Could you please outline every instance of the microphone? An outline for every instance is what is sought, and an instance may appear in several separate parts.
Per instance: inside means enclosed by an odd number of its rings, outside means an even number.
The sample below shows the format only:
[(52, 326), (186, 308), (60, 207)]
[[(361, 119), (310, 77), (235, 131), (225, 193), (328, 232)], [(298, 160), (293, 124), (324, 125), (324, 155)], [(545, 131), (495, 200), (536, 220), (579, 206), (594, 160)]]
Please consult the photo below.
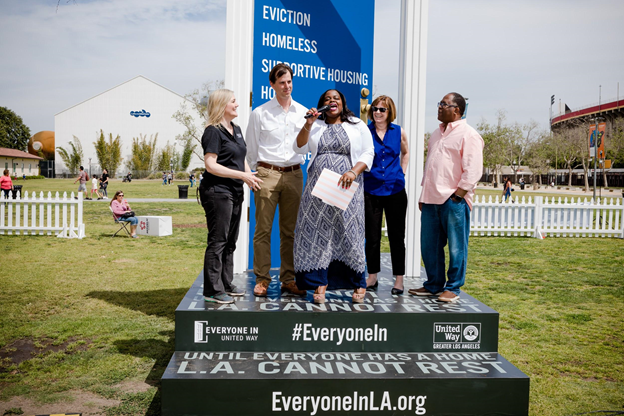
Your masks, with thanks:
[[(329, 110), (330, 108), (330, 106), (329, 105), (325, 105), (318, 109), (317, 110), (318, 113), (323, 113)], [(308, 114), (303, 118), (307, 119), (310, 118), (314, 116), (314, 114)]]

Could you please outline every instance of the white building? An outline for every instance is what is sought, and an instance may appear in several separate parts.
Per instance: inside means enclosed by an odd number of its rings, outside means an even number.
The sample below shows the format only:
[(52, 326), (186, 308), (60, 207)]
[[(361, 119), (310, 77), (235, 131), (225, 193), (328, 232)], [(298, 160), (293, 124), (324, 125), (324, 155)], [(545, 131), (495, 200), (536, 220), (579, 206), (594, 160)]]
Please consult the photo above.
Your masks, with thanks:
[[(90, 157), (93, 172), (99, 172), (100, 168), (93, 143), (98, 139), (101, 129), (107, 141), (110, 133), (115, 137), (119, 134), (122, 144), (122, 162), (117, 172), (117, 176), (128, 171), (126, 164), (131, 157), (132, 140), (142, 134), (149, 137), (158, 133), (157, 148), (162, 149), (167, 143), (176, 144), (175, 137), (184, 133), (184, 127), (171, 117), (180, 109), (183, 103), (187, 103), (187, 108), (192, 116), (192, 103), (180, 95), (142, 76), (138, 76), (130, 80), (71, 107), (55, 115), (55, 146), (70, 150), (69, 142), (76, 136), (80, 141), (83, 151), (83, 165), (88, 169)], [(66, 173), (68, 170), (56, 151), (56, 174)], [(202, 161), (194, 154), (188, 169), (204, 166)], [(204, 127), (204, 120), (196, 120), (197, 127), (201, 133)], [(181, 152), (182, 146), (177, 143), (175, 152)]]

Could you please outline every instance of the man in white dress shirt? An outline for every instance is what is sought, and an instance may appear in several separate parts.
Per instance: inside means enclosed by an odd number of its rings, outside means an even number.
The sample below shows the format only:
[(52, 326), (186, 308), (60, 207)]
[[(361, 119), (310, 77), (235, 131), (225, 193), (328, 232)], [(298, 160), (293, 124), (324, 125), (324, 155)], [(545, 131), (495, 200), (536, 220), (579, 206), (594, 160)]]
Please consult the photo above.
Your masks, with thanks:
[(276, 207), (279, 207), (280, 247), (281, 264), (280, 269), (281, 292), (293, 295), (306, 295), (305, 291), (298, 289), (295, 283), (293, 252), (294, 233), (303, 186), (303, 173), (300, 166), (304, 161), (304, 156), (293, 152), (293, 144), (299, 131), (303, 125), (307, 109), (291, 98), (293, 70), (288, 65), (281, 63), (273, 67), (269, 76), (270, 84), (276, 96), (268, 102), (256, 108), (251, 114), (245, 138), (247, 143), (247, 160), (251, 170), (257, 170), (257, 177), (263, 179), (262, 188), (254, 193), (256, 209), (256, 225), (253, 243), (254, 258), (253, 268), (256, 279), (255, 296), (266, 296), (268, 287), (271, 281), (270, 273), (271, 261), (271, 233)]

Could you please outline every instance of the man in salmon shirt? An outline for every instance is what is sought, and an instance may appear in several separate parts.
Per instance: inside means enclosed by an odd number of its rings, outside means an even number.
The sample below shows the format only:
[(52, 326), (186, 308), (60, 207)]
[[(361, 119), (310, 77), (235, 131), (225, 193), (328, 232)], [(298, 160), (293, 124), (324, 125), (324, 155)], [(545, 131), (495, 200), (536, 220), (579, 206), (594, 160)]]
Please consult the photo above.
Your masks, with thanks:
[[(427, 275), (427, 279), (422, 288), (408, 290), (411, 295), (426, 296), (439, 295), (438, 300), (444, 302), (451, 303), (459, 300), (460, 289), (464, 284), (466, 271), (470, 225), (470, 215), (474, 190), (483, 172), (483, 140), (476, 130), (468, 125), (466, 120), (462, 120), (466, 105), (465, 99), (459, 93), (448, 93), (438, 105), (438, 119), (442, 124), (433, 132), (428, 142), (428, 153), (421, 186), (422, 190), (419, 202), (421, 213), (421, 253)], [(444, 248), (448, 242), (450, 255), (448, 273), (446, 270)]]

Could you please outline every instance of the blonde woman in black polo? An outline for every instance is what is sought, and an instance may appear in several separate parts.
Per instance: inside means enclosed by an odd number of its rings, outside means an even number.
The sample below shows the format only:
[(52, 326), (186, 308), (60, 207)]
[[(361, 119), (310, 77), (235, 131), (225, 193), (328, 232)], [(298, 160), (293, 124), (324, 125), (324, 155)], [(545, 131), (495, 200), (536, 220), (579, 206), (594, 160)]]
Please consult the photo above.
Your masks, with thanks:
[(208, 125), (202, 137), (202, 144), (206, 169), (200, 187), (200, 199), (206, 214), (208, 230), (207, 246), (204, 261), (204, 286), (203, 293), (205, 301), (219, 303), (234, 303), (232, 296), (242, 296), (245, 292), (233, 285), (233, 257), (240, 225), (242, 204), (244, 195), (243, 184), (247, 184), (252, 190), (260, 189), (261, 180), (256, 178), (245, 161), (246, 147), (240, 127), (231, 121), (237, 117), (238, 104), (232, 90), (222, 89), (214, 92), (210, 95), (208, 105)]

